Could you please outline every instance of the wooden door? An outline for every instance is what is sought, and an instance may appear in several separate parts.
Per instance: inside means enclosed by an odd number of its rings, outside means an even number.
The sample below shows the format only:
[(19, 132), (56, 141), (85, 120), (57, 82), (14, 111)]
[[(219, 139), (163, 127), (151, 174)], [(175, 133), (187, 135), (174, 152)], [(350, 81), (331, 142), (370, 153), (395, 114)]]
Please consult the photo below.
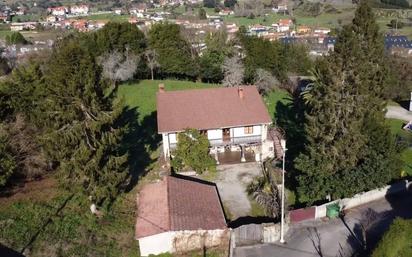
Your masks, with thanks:
[(223, 141), (230, 141), (230, 129), (228, 128), (226, 128), (222, 130), (222, 133)]

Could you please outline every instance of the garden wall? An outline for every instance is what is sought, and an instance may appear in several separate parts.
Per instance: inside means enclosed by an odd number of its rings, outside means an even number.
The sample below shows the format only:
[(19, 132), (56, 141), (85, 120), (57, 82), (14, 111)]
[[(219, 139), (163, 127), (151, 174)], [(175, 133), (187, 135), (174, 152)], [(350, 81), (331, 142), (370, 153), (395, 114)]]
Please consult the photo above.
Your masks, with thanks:
[[(289, 212), (291, 223), (299, 222), (305, 220), (316, 219), (326, 217), (326, 207), (331, 204), (338, 203), (344, 211), (367, 203), (381, 199), (388, 195), (399, 193), (407, 190), (412, 183), (407, 180), (404, 180), (391, 185), (386, 186), (382, 188), (373, 190), (366, 192), (360, 193), (351, 198), (346, 198), (337, 200), (318, 206), (313, 206), (308, 208), (295, 210)], [(313, 213), (314, 208), (314, 215), (308, 215)], [(302, 213), (307, 215), (301, 215)]]

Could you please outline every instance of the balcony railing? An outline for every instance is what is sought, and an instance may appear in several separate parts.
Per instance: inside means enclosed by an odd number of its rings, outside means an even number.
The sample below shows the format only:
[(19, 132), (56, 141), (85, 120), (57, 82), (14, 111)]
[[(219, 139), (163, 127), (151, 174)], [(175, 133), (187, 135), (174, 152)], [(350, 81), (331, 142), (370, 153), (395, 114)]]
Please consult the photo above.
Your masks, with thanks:
[[(210, 145), (213, 146), (223, 146), (227, 145), (246, 144), (250, 144), (261, 143), (261, 135), (256, 135), (258, 136), (253, 136), (233, 137), (226, 139), (228, 140), (218, 139), (209, 139)], [(176, 147), (176, 143), (170, 143), (170, 147), (171, 149), (175, 149)]]

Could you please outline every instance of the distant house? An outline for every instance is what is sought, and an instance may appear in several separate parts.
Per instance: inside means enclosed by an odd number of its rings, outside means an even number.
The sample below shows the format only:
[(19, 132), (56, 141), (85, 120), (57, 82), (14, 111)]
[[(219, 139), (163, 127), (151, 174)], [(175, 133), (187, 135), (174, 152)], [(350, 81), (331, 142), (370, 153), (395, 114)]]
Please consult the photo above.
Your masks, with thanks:
[(123, 13), (123, 9), (119, 8), (115, 8), (114, 10), (113, 8), (113, 12), (117, 15), (122, 15)]
[(137, 199), (137, 207), (138, 205), (135, 237), (139, 242), (139, 247), (141, 256), (147, 256), (151, 254), (158, 254), (166, 252), (183, 252), (193, 250), (218, 246), (228, 242), (229, 234), (227, 229), (225, 217), (217, 191), (216, 186), (212, 184), (207, 184), (175, 177), (167, 176), (158, 183), (146, 185), (140, 192)]
[(268, 129), (272, 122), (265, 105), (255, 86), (250, 86), (225, 88), (198, 89), (175, 91), (165, 91), (163, 85), (159, 85), (159, 91), (157, 94), (157, 111), (158, 133), (162, 135), (163, 143), (163, 153), (165, 158), (171, 157), (171, 151), (177, 147), (178, 134), (189, 128), (197, 129), (208, 137), (211, 147), (210, 152), (215, 155), (216, 160), (219, 164), (218, 153), (233, 152), (231, 151), (240, 152), (240, 161), (246, 161), (245, 157), (245, 153), (252, 153), (256, 161), (262, 160), (266, 158), (274, 156), (273, 146), (273, 142), (268, 135)]
[(301, 35), (307, 34), (311, 33), (311, 29), (312, 31), (311, 27), (304, 25), (300, 25), (302, 26), (298, 26), (297, 29), (297, 33)]
[(234, 11), (228, 8), (225, 8), (219, 11), (219, 15), (224, 16), (226, 16), (234, 14)]
[(72, 27), (73, 25), (73, 28), (81, 32), (86, 32), (88, 29), (88, 22), (86, 20), (80, 19), (82, 20), (76, 20), (74, 21)]
[(65, 16), (68, 12), (68, 8), (64, 6), (59, 6), (61, 7), (51, 7), (47, 9), (47, 11), (48, 13), (53, 15), (56, 16)]
[(80, 4), (82, 5), (75, 5), (70, 7), (70, 13), (74, 15), (85, 15), (89, 13), (89, 6), (84, 4)]
[(46, 21), (49, 23), (53, 23), (57, 21), (57, 17), (52, 15), (50, 15), (46, 17)]
[(406, 36), (398, 35), (386, 35), (384, 41), (385, 48), (387, 52), (389, 52), (392, 54), (396, 54), (404, 56), (412, 55), (412, 41), (407, 38)]
[(21, 22), (19, 23), (11, 23), (10, 26), (10, 30), (13, 31), (31, 30), (34, 30), (38, 24), (37, 22)]
[(317, 27), (319, 28), (315, 28), (313, 31), (315, 35), (319, 35), (320, 36), (329, 34), (331, 31), (331, 29), (327, 28)]
[(293, 25), (293, 21), (290, 19), (280, 19), (278, 23), (273, 25), (275, 28), (277, 32), (285, 32), (289, 31), (291, 26)]
[(288, 9), (287, 2), (285, 1), (283, 2), (278, 3), (278, 5), (272, 8), (272, 11), (276, 13), (287, 13)]

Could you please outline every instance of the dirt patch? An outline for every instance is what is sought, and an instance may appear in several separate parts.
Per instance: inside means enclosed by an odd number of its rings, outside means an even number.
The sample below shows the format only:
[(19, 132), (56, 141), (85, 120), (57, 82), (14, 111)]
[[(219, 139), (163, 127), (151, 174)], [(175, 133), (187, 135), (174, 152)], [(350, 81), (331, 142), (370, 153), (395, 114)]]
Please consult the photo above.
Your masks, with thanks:
[(40, 180), (31, 181), (19, 184), (0, 196), (0, 206), (5, 207), (11, 204), (22, 200), (33, 201), (33, 202), (46, 201), (50, 200), (56, 196), (58, 192), (58, 185), (57, 181), (53, 178), (49, 177), (50, 178), (44, 178)]

